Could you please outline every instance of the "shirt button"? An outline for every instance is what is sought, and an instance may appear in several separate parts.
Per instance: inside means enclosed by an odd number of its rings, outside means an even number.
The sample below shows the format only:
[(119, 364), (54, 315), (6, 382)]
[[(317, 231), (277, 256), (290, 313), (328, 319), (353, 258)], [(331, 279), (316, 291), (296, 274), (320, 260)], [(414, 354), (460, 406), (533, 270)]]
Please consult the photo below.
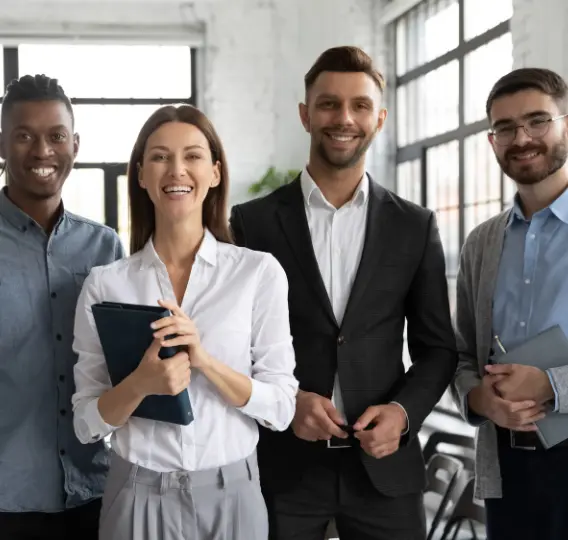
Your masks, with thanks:
[(535, 239), (536, 235), (534, 233), (530, 235), (531, 240), (532, 239)]
[(51, 293), (51, 298), (54, 299), (57, 297), (57, 294), (54, 292)]
[(64, 375), (60, 375), (59, 377), (59, 381), (62, 382), (66, 381), (65, 380), (65, 376)]
[(62, 336), (61, 334), (57, 334), (56, 337), (57, 341), (61, 341), (62, 340)]
[(521, 321), (520, 324), (521, 327), (525, 327), (526, 326), (526, 322), (525, 321)]
[(61, 456), (64, 456), (66, 453), (67, 452), (63, 449), (59, 449), (61, 450), (59, 452)]
[(61, 415), (64, 416), (66, 415), (66, 411), (65, 409), (61, 409), (60, 412)]
[(525, 284), (530, 284), (530, 279), (525, 279)]

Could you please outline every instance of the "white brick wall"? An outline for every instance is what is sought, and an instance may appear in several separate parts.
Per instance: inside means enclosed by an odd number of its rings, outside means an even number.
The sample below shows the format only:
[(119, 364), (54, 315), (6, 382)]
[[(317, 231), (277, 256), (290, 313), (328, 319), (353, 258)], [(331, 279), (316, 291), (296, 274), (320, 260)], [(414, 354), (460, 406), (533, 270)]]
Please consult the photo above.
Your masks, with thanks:
[[(246, 199), (248, 185), (257, 180), (271, 164), (281, 168), (301, 168), (306, 160), (309, 141), (299, 121), (297, 107), (303, 96), (303, 76), (320, 53), (332, 45), (357, 44), (380, 61), (384, 59), (384, 48), (378, 20), (384, 0), (196, 0), (192, 2), (148, 0), (121, 0), (98, 2), (91, 0), (19, 0), (15, 2), (0, 1), (0, 36), (30, 32), (37, 34), (74, 38), (78, 35), (103, 35), (106, 42), (112, 41), (112, 35), (129, 39), (137, 34), (142, 38), (178, 40), (187, 34), (187, 43), (201, 42), (203, 46), (199, 104), (214, 122), (226, 146), (232, 178), (232, 203)], [(387, 185), (394, 183), (383, 158), (388, 148), (384, 134), (374, 150), (368, 166)]]
[[(298, 103), (304, 98), (303, 76), (321, 52), (331, 46), (347, 44), (359, 45), (375, 57), (382, 58), (382, 41), (376, 30), (376, 13), (382, 3), (369, 0), (279, 0), (272, 2), (261, 2), (250, 0), (234, 0), (230, 7), (219, 9), (218, 2), (209, 6), (211, 15), (206, 24), (206, 69), (203, 106), (219, 130), (226, 145), (233, 178), (232, 201), (245, 200), (247, 185), (259, 178), (271, 164), (283, 169), (302, 167), (306, 160), (309, 141), (298, 119)], [(374, 153), (384, 152), (384, 147), (378, 144)], [(374, 158), (371, 165), (381, 161)], [(373, 172), (380, 169), (373, 166)]]
[(552, 69), (568, 79), (568, 57), (567, 53), (568, 39), (566, 34), (568, 19), (568, 2), (564, 0), (513, 0), (514, 12), (511, 24), (514, 52), (514, 67), (543, 67)]

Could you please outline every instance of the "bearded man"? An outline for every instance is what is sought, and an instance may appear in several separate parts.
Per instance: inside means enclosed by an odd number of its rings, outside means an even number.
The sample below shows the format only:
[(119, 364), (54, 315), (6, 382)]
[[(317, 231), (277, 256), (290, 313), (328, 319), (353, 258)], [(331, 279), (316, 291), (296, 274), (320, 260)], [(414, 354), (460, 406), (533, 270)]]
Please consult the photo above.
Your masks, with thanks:
[(488, 365), (488, 357), (513, 349), (553, 326), (558, 324), (568, 336), (568, 126), (568, 86), (559, 75), (548, 69), (517, 69), (502, 77), (491, 90), (486, 107), (490, 125), (489, 141), (502, 170), (516, 184), (517, 192), (512, 208), (480, 225), (470, 233), (462, 252), (457, 285), (456, 331), (460, 361), (452, 388), (464, 418), (479, 428), (476, 462), (476, 496), (486, 502), (488, 539), (550, 540), (568, 537), (568, 440), (546, 451), (537, 436), (535, 422), (553, 412), (568, 414), (568, 365), (546, 370), (517, 364)]

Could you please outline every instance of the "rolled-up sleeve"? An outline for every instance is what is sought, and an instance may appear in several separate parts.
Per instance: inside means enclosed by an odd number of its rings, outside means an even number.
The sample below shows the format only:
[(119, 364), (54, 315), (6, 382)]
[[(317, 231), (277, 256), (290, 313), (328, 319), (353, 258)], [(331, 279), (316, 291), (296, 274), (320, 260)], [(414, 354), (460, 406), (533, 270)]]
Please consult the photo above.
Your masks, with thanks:
[(262, 425), (276, 431), (282, 431), (288, 428), (294, 416), (298, 386), (298, 382), (294, 375), (295, 358), (290, 329), (288, 303), (288, 283), (284, 270), (272, 255), (264, 254), (253, 306), (251, 341), (252, 371), (252, 394), (247, 404), (238, 410), (255, 419)]
[(74, 430), (79, 441), (86, 444), (98, 441), (108, 435), (117, 428), (106, 423), (101, 416), (98, 409), (98, 398), (112, 387), (100, 341), (93, 316), (91, 306), (99, 301), (96, 284), (98, 271), (95, 267), (85, 281), (78, 300), (75, 319), (73, 349), (78, 356), (78, 360), (74, 368), (74, 376), (76, 391), (72, 398)]

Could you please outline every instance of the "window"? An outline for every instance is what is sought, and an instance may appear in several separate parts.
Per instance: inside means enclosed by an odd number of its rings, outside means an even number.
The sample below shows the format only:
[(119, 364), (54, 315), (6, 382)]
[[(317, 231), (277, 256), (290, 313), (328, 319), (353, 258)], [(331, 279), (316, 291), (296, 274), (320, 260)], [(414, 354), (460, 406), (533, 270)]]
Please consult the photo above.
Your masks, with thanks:
[[(95, 45), (74, 44), (22, 44), (17, 47), (5, 47), (0, 58), (0, 73), (5, 81), (27, 74), (43, 73), (57, 79), (73, 103), (77, 132), (80, 137), (80, 148), (74, 171), (67, 180), (63, 190), (64, 205), (71, 211), (115, 228), (119, 233), (126, 249), (129, 243), (128, 204), (128, 193), (125, 174), (131, 151), (139, 131), (146, 119), (163, 104), (196, 103), (196, 75), (195, 50), (185, 46)], [(149, 70), (147, 66), (159, 66), (160, 76), (156, 76), (156, 70)], [(0, 186), (5, 182), (0, 176)]]
[[(467, 234), (477, 225), (511, 204), (515, 186), (501, 172), (487, 138), (488, 123), (486, 118), (485, 103), (491, 87), (503, 75), (511, 70), (513, 62), (512, 43), (509, 27), (512, 10), (512, 0), (423, 0), (394, 22), (396, 41), (396, 104), (397, 170), (396, 190), (401, 196), (435, 210), (441, 239), (444, 247), (451, 308), (455, 309), (455, 285), (461, 247)], [(439, 406), (454, 408), (446, 395)]]
[(126, 175), (122, 175), (118, 177), (118, 233), (124, 248), (128, 254), (130, 251), (130, 215), (128, 193), (128, 180)]

